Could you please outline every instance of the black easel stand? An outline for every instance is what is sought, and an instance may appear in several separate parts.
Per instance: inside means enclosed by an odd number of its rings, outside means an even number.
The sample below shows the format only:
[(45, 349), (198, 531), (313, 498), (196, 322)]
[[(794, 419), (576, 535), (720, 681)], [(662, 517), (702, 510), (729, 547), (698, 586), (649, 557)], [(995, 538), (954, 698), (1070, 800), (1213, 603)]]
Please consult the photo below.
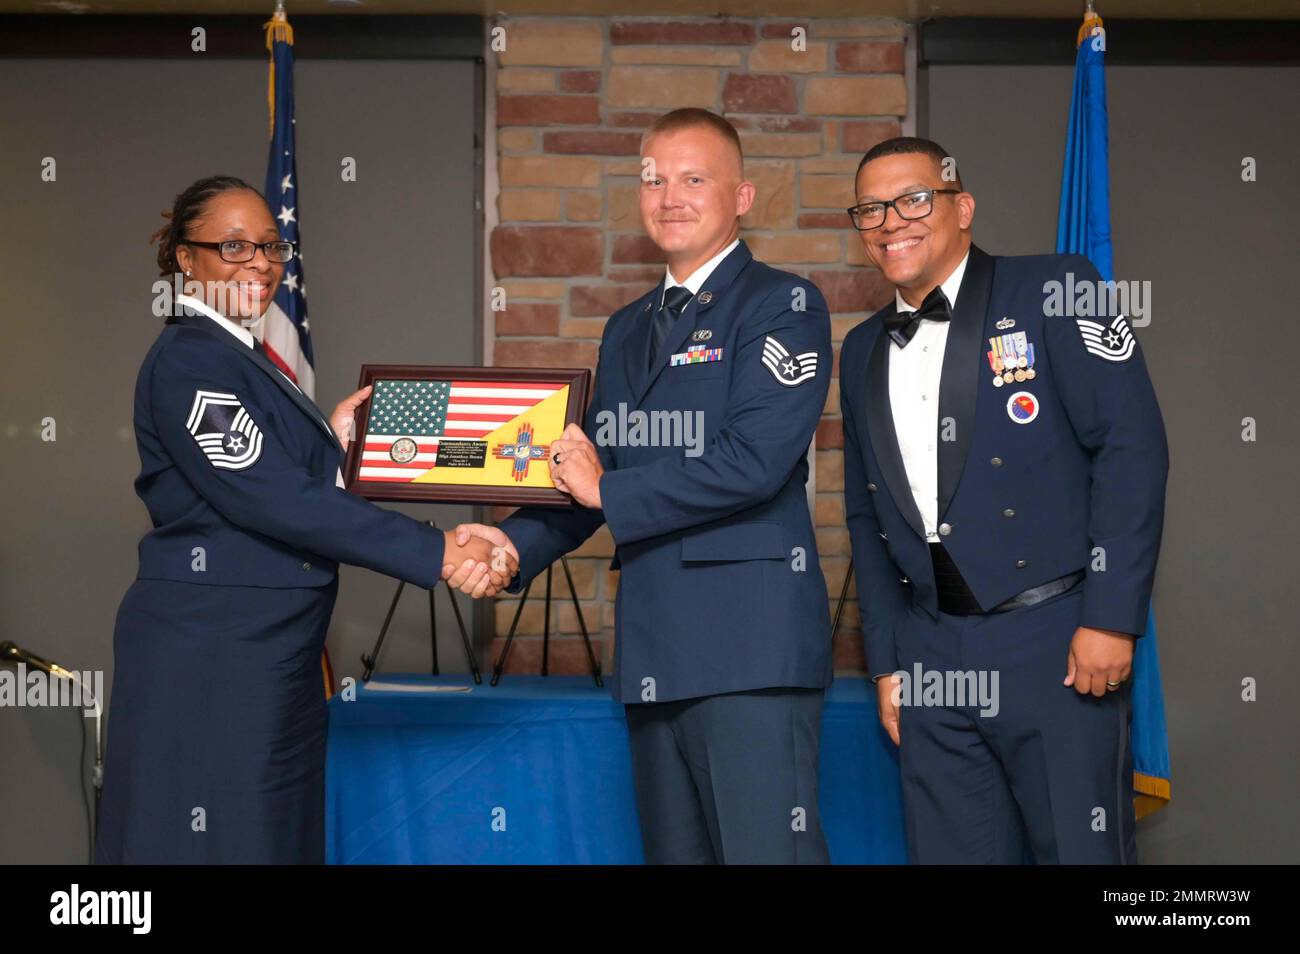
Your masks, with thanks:
[(841, 592), (837, 603), (832, 626), (831, 637), (832, 643), (837, 633), (842, 613), (851, 581), (852, 581), (854, 566), (852, 558), (850, 558)]
[[(560, 557), (560, 562), (563, 568), (589, 660), (595, 687), (603, 687), (601, 668), (593, 649), (567, 561), (567, 557)], [(502, 651), (495, 665), (490, 685), (495, 686), (499, 683), (531, 585), (531, 580), (521, 596)], [(545, 597), (543, 645), (540, 675), (549, 675), (549, 656), (550, 612), (552, 600), (552, 565), (546, 568), (546, 593)]]
[[(397, 605), (405, 585), (405, 581), (400, 581), (392, 599), (372, 652), (361, 656), (364, 667), (362, 681), (367, 682), (371, 678)], [(477, 659), (473, 650), (455, 595), (448, 589), (449, 598), (454, 612), (469, 666), (475, 684), (481, 684), (482, 680)], [(437, 629), (435, 605), (435, 590), (428, 590), (432, 660), (432, 675), (440, 675), (437, 644)]]

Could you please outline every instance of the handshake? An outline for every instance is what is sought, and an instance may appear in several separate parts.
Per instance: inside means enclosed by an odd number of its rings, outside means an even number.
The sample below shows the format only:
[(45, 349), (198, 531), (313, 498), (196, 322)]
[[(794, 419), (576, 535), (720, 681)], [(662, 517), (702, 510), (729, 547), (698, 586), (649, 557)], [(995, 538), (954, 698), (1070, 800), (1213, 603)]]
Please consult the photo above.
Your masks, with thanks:
[(459, 525), (453, 530), (445, 532), (444, 565), (440, 576), (447, 584), (476, 599), (494, 595), (506, 586), (518, 571), (519, 557), (517, 550), (503, 531), (489, 525), (468, 523)]
[[(445, 552), (441, 577), (450, 586), (477, 599), (494, 595), (506, 586), (518, 571), (519, 554), (507, 535), (498, 528), (482, 524), (467, 523), (445, 532)], [(551, 457), (548, 461), (552, 480), (556, 488), (570, 495), (578, 505), (595, 509), (601, 509), (600, 482), (603, 468), (596, 449), (579, 426), (571, 422), (560, 437), (550, 444)]]

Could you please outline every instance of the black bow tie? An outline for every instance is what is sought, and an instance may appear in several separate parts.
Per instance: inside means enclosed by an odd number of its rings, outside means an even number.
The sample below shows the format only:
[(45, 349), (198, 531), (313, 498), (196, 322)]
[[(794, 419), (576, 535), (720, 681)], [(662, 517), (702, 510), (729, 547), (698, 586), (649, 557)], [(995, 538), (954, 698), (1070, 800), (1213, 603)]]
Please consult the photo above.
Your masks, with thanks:
[(885, 330), (900, 348), (905, 347), (915, 335), (921, 320), (951, 321), (951, 307), (941, 288), (936, 286), (926, 297), (918, 310), (907, 312), (899, 312), (885, 317)]

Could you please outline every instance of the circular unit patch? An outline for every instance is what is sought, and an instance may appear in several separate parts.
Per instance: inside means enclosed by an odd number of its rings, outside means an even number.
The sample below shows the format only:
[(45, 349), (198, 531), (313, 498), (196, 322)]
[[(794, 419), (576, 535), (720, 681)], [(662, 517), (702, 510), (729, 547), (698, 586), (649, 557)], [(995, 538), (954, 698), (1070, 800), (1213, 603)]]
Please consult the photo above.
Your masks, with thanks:
[(1019, 424), (1027, 424), (1033, 421), (1038, 415), (1040, 408), (1038, 400), (1032, 393), (1025, 391), (1019, 391), (1010, 395), (1007, 404), (1007, 413), (1012, 421)]

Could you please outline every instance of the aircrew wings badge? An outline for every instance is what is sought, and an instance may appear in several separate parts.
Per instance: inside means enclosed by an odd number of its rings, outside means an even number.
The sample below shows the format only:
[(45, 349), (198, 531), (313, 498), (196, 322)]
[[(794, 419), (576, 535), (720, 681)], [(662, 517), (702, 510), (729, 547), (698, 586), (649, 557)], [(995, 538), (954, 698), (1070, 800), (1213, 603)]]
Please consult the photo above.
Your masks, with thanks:
[(243, 470), (255, 463), (261, 452), (263, 435), (236, 395), (213, 391), (197, 390), (187, 423), (187, 428), (213, 467), (226, 470)]
[(797, 385), (816, 376), (818, 356), (816, 350), (795, 355), (790, 355), (786, 348), (770, 335), (765, 338), (763, 349), (762, 362), (771, 372), (778, 382), (787, 386)]
[(1106, 360), (1114, 362), (1122, 362), (1127, 360), (1133, 355), (1136, 345), (1136, 341), (1124, 316), (1120, 314), (1107, 325), (1094, 321), (1082, 319), (1075, 319), (1088, 352)]

